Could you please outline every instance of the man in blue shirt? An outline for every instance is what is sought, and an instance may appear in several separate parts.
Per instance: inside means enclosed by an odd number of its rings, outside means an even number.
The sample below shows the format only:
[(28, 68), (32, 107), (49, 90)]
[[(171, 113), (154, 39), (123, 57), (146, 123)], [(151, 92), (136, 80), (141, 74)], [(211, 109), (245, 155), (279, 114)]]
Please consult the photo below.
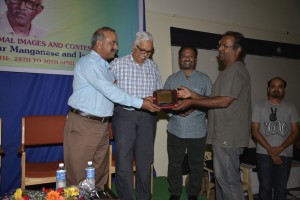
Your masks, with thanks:
[[(154, 141), (156, 129), (157, 119), (156, 115), (147, 111), (130, 107), (125, 107), (120, 105), (115, 108), (112, 122), (116, 145), (116, 181), (117, 191), (120, 199), (125, 200), (133, 200), (133, 174), (132, 167), (133, 160), (135, 157), (137, 171), (136, 174), (136, 199), (145, 200), (151, 200), (151, 164), (153, 163), (154, 151)], [(153, 91), (157, 90), (162, 88), (162, 84), (161, 79), (157, 65), (149, 58), (153, 52), (153, 38), (151, 34), (147, 32), (138, 32), (132, 47), (132, 53), (115, 60), (111, 63), (112, 70), (117, 82), (118, 86), (135, 97), (142, 98), (153, 95)]]
[[(175, 111), (167, 113), (170, 117), (168, 125), (168, 130), (167, 147), (169, 160), (168, 169), (168, 174), (169, 190), (171, 194), (170, 200), (179, 200), (182, 188), (182, 165), (186, 151), (188, 155), (188, 161), (190, 170), (189, 179), (186, 187), (189, 200), (196, 200), (201, 188), (205, 147), (206, 141), (205, 143), (207, 129), (206, 122), (206, 110), (204, 109), (191, 108), (181, 112)], [(181, 70), (168, 77), (163, 89), (176, 89), (180, 86), (184, 86), (198, 94), (205, 96), (210, 96), (212, 85), (210, 78), (205, 74), (195, 69), (197, 64), (197, 57), (198, 53), (196, 48), (192, 47), (180, 47), (178, 61)]]
[(159, 107), (152, 103), (152, 98), (143, 99), (132, 96), (128, 94), (123, 90), (117, 87), (114, 83), (114, 77), (111, 72), (110, 67), (107, 60), (114, 57), (118, 49), (118, 45), (117, 36), (114, 30), (108, 27), (102, 27), (95, 32), (91, 40), (92, 45), (92, 49), (91, 53), (81, 58), (77, 63), (74, 70), (73, 93), (69, 99), (68, 103), (70, 107), (70, 111), (65, 125), (64, 142), (64, 157), (67, 174), (67, 185), (76, 185), (85, 178), (85, 169), (88, 161), (92, 161), (96, 171), (96, 187), (103, 189), (108, 177), (108, 152), (109, 142), (108, 119), (113, 114), (114, 102), (120, 104), (134, 107), (140, 109), (145, 109), (151, 112), (159, 111)]

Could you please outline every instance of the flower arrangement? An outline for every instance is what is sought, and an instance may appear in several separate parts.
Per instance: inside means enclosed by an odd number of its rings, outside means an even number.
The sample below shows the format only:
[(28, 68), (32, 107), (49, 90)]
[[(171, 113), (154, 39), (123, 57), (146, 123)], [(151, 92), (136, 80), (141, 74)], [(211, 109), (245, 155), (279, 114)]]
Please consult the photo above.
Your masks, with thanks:
[(19, 188), (11, 195), (6, 196), (2, 199), (5, 200), (80, 200), (89, 199), (90, 194), (89, 193), (89, 192), (83, 189), (80, 189), (76, 186), (70, 186), (72, 187), (62, 188), (58, 189), (58, 190), (42, 188), (42, 190), (41, 191), (27, 190), (23, 190)]

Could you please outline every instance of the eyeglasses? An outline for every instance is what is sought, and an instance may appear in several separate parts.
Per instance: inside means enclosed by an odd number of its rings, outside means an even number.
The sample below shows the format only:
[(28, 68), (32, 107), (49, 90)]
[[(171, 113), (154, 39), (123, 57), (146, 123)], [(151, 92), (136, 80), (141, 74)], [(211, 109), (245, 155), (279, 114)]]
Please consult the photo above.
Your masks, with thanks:
[(139, 49), (140, 53), (149, 55), (153, 53), (153, 50), (149, 51), (146, 50), (141, 48), (137, 45), (135, 46)]
[(27, 8), (31, 10), (36, 10), (38, 8), (42, 8), (43, 10), (44, 6), (33, 1), (27, 0), (8, 0), (13, 4), (17, 4), (22, 2), (23, 1), (24, 1)]
[(223, 47), (222, 46), (226, 49), (234, 47), (234, 45), (229, 45), (219, 44), (218, 43), (217, 48)]

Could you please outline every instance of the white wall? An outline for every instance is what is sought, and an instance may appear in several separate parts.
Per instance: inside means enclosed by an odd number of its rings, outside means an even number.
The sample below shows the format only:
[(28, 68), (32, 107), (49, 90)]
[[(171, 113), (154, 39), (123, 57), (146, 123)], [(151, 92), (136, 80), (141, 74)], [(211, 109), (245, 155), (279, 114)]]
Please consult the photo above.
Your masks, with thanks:
[[(150, 0), (145, 0), (146, 10), (146, 29), (153, 34), (154, 38), (155, 53), (153, 58), (158, 65), (164, 82), (172, 72), (172, 58), (170, 34), (170, 27), (175, 27), (206, 32), (222, 34), (229, 30), (239, 31), (249, 38), (289, 43), (300, 44), (300, 0), (266, 0), (262, 1), (258, 0), (252, 0), (250, 1), (242, 0)], [(166, 145), (166, 130), (167, 120), (159, 120), (156, 135), (154, 164), (158, 176), (166, 176), (168, 160)], [(216, 76), (215, 71), (212, 76)]]

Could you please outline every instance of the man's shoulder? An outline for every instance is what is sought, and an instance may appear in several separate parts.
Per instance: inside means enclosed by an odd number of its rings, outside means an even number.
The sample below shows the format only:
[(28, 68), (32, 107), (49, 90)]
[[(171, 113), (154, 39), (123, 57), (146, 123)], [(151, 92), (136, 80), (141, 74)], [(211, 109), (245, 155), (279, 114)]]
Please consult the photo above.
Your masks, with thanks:
[(230, 65), (232, 66), (241, 67), (245, 67), (245, 65), (242, 61), (238, 60), (237, 60)]
[(132, 54), (128, 54), (126, 55), (125, 55), (115, 59), (115, 60), (119, 61), (118, 60), (130, 59), (133, 59)]
[(296, 106), (297, 105), (292, 102), (287, 100), (283, 100), (282, 105), (283, 107), (284, 105), (286, 110), (287, 109), (296, 110), (298, 113), (298, 110)]
[(269, 104), (269, 101), (266, 99), (261, 100), (258, 101), (253, 105), (257, 106), (261, 106), (259, 107), (265, 106)]
[(126, 55), (120, 57), (114, 58), (114, 60), (109, 64), (112, 66), (122, 63), (126, 62), (127, 61), (132, 60), (132, 55), (130, 54)]
[(197, 74), (197, 76), (201, 76), (203, 78), (209, 79), (210, 81), (210, 77), (205, 73), (198, 70), (194, 70), (195, 74)]
[(176, 78), (184, 73), (183, 72), (181, 69), (180, 71), (178, 71), (170, 75), (169, 75), (168, 79), (171, 79), (169, 80)]
[(79, 64), (88, 63), (92, 62), (93, 63), (97, 61), (101, 61), (102, 60), (103, 62), (107, 62), (103, 59), (102, 59), (100, 55), (94, 51), (92, 50), (91, 52), (86, 55), (85, 55), (78, 60), (77, 63)]
[(240, 61), (237, 61), (233, 63), (231, 68), (234, 70), (243, 74), (245, 74), (249, 75), (248, 69), (246, 68), (245, 64)]

